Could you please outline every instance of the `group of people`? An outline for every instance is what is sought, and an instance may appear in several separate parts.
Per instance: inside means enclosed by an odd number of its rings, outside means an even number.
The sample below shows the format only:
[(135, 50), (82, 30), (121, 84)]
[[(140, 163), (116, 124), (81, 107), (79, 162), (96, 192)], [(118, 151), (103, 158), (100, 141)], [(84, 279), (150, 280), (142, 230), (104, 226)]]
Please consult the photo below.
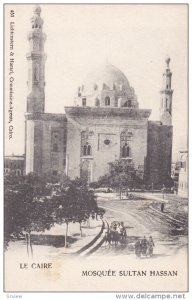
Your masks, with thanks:
[[(108, 229), (105, 234), (105, 241), (109, 246), (115, 244), (113, 245), (117, 245), (119, 241), (120, 244), (127, 244), (127, 236), (126, 227), (125, 227), (123, 222), (119, 222), (115, 221), (108, 226)], [(153, 250), (155, 246), (152, 236), (148, 237), (150, 238), (148, 240), (145, 236), (142, 238), (140, 238), (136, 241), (135, 246), (135, 251), (136, 257), (140, 258), (143, 256), (150, 256), (150, 258), (153, 254)]]
[(135, 251), (136, 257), (140, 258), (142, 256), (152, 256), (153, 254), (153, 249), (155, 245), (153, 239), (151, 235), (148, 240), (147, 240), (145, 236), (141, 239), (138, 239), (135, 244)]

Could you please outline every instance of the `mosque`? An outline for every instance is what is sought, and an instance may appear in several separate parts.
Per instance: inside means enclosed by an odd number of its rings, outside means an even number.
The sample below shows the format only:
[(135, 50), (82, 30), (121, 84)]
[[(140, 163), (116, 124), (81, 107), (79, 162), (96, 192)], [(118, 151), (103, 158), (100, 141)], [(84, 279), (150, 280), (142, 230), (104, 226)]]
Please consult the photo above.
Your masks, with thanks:
[(31, 31), (27, 34), (30, 48), (27, 54), (28, 68), (28, 84), (27, 111), (25, 115), (25, 173), (35, 172), (40, 175), (47, 174), (59, 175), (66, 174), (71, 178), (86, 176), (89, 182), (97, 181), (99, 177), (108, 172), (108, 163), (119, 159), (126, 160), (133, 163), (136, 170), (149, 184), (166, 184), (166, 179), (171, 173), (172, 145), (172, 96), (170, 63), (170, 58), (166, 59), (165, 71), (163, 75), (163, 85), (160, 95), (159, 105), (160, 109), (160, 121), (148, 121), (151, 109), (140, 109), (138, 100), (134, 90), (121, 70), (109, 63), (100, 66), (89, 74), (84, 82), (77, 90), (74, 105), (65, 107), (62, 114), (45, 113), (45, 96), (44, 92), (45, 86), (45, 69), (46, 55), (43, 50), (46, 36), (43, 32), (43, 20), (41, 16), (41, 8), (37, 6), (31, 19)]

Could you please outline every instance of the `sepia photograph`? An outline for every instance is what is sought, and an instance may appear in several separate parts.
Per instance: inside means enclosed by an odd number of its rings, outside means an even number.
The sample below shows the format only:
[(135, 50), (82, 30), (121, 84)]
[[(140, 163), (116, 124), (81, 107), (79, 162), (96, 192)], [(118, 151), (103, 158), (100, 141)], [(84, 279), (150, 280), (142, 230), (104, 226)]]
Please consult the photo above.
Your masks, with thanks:
[(188, 285), (188, 111), (188, 4), (4, 4), (4, 292), (188, 292)]

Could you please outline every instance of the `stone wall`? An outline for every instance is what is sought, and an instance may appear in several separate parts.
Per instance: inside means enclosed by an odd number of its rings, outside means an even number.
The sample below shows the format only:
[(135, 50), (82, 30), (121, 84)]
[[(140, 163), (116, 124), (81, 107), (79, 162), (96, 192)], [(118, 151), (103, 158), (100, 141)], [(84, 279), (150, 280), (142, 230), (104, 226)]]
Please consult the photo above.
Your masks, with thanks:
[(71, 178), (73, 178), (80, 177), (80, 159), (81, 143), (81, 139), (80, 126), (73, 121), (72, 119), (68, 119), (67, 124), (67, 156), (66, 154), (67, 160), (67, 175)]
[(167, 179), (171, 174), (171, 169), (172, 147), (172, 126), (160, 125), (162, 123), (158, 122), (148, 121), (148, 133), (147, 144), (148, 142), (147, 153), (146, 166), (145, 179), (148, 184), (152, 184), (162, 186), (163, 184), (167, 185)]
[[(91, 174), (91, 181), (97, 181), (100, 176), (102, 176), (108, 172), (108, 163), (120, 158), (121, 140), (121, 134), (130, 135), (128, 142), (131, 150), (129, 159), (133, 161), (136, 170), (143, 171), (145, 181), (149, 184), (159, 185), (166, 184), (167, 177), (170, 176), (171, 168), (172, 138), (172, 126), (167, 126), (163, 125), (159, 122), (147, 121), (150, 111), (146, 110), (126, 110), (122, 109), (112, 110), (111, 113), (105, 113), (106, 109), (83, 109), (83, 113), (77, 108), (71, 108), (67, 111), (67, 115), (38, 113), (26, 114), (26, 174), (30, 172), (36, 172), (40, 174), (61, 174), (66, 173), (70, 178), (80, 177), (81, 169), (87, 165)], [(89, 140), (91, 147), (91, 155), (85, 156), (82, 152), (82, 134), (87, 132), (91, 134), (91, 139)], [(56, 135), (58, 139), (58, 146), (54, 150), (53, 139)], [(107, 139), (110, 143), (104, 144)]]
[(178, 196), (182, 197), (183, 198), (188, 198), (188, 170), (186, 169), (181, 169), (179, 173), (179, 177), (178, 190)]
[[(40, 174), (61, 174), (66, 172), (66, 152), (67, 130), (67, 121), (65, 115), (47, 114), (27, 114), (26, 117), (26, 174), (33, 172)], [(56, 132), (59, 136), (58, 144), (58, 149), (53, 149), (52, 140), (52, 135)]]
[[(96, 110), (92, 110), (85, 114), (80, 114), (78, 108), (71, 108), (72, 113), (67, 114), (68, 124), (67, 152), (68, 168), (68, 175), (72, 178), (79, 177), (81, 168), (87, 160), (87, 165), (89, 165), (92, 173), (91, 176), (91, 181), (97, 181), (100, 176), (102, 176), (108, 172), (108, 163), (120, 158), (120, 138), (122, 132), (126, 132), (132, 136), (129, 141), (129, 145), (131, 149), (131, 158), (134, 162), (135, 168), (144, 169), (144, 164), (147, 153), (147, 118), (143, 117), (145, 112), (141, 111), (142, 118), (138, 111), (136, 112), (127, 112), (128, 116), (126, 115), (126, 111), (122, 110), (119, 115), (119, 109), (116, 113), (103, 115), (103, 109), (99, 108)], [(91, 146), (91, 155), (85, 157), (82, 152), (81, 135), (87, 131), (91, 136), (89, 142)], [(107, 145), (103, 144), (105, 140), (109, 140), (111, 142)], [(67, 109), (65, 113), (68, 113)]]
[(27, 174), (34, 171), (34, 124), (35, 126), (34, 121), (30, 120), (26, 120), (25, 123), (25, 170), (26, 174)]

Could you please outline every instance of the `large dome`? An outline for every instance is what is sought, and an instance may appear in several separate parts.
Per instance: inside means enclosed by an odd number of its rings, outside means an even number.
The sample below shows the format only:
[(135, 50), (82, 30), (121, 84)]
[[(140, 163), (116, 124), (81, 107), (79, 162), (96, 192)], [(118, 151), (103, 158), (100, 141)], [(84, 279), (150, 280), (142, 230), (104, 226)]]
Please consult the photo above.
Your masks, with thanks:
[(111, 64), (107, 63), (105, 63), (89, 73), (86, 78), (83, 84), (84, 86), (84, 92), (89, 94), (97, 84), (97, 86), (100, 91), (103, 87), (105, 84), (106, 88), (113, 89), (115, 86), (117, 89), (121, 88), (119, 89), (129, 90), (130, 86), (128, 81), (126, 77), (121, 70)]
[(82, 85), (78, 89), (78, 94), (76, 100), (76, 104), (81, 106), (100, 106), (123, 107), (138, 107), (137, 98), (135, 94), (134, 90), (130, 85), (126, 77), (123, 72), (116, 67), (108, 63), (104, 63), (106, 64), (101, 65), (94, 70), (88, 74)]

